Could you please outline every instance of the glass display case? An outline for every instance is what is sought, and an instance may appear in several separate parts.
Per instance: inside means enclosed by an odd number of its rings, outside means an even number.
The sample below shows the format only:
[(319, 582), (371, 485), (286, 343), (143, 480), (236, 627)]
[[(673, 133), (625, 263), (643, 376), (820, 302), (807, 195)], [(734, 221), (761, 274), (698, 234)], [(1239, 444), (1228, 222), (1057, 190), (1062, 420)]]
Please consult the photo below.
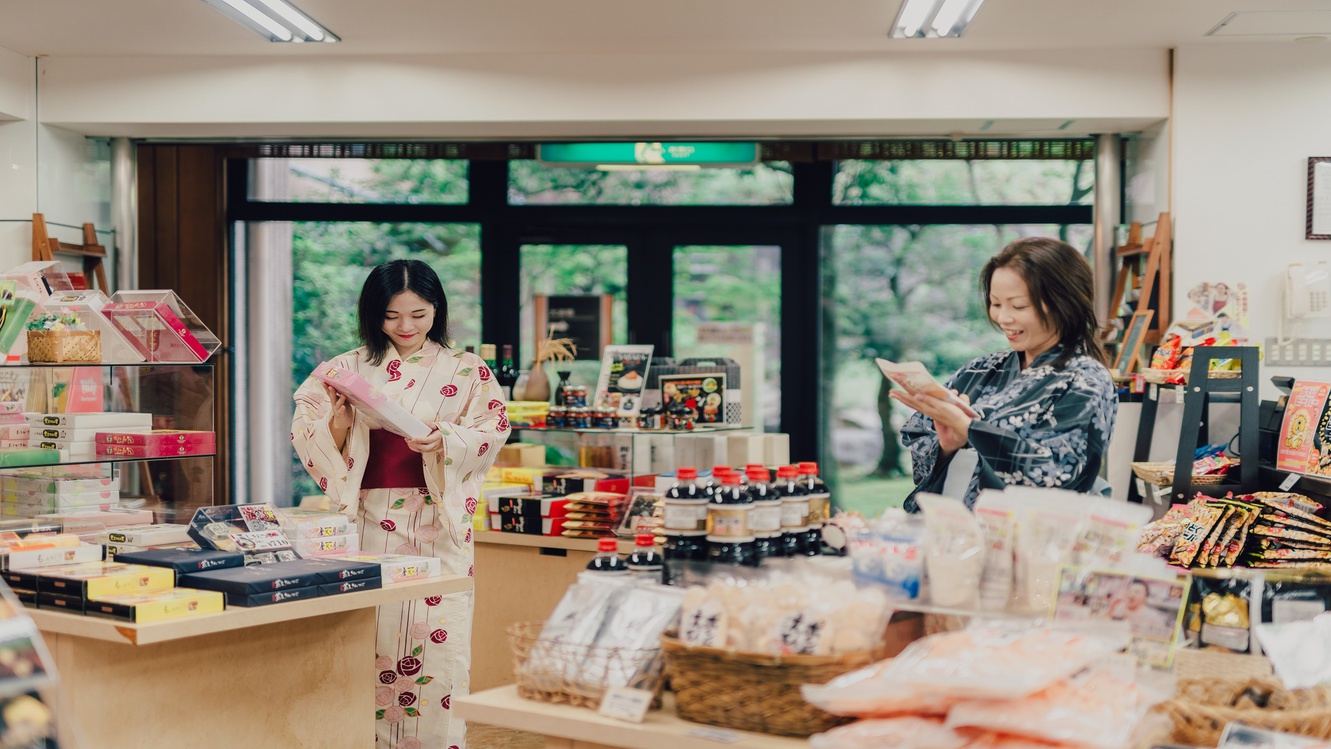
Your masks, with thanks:
[(196, 508), (213, 504), (216, 445), (214, 426), (214, 368), (212, 364), (26, 364), (0, 367), (0, 516), (11, 519), (51, 515), (74, 515), (104, 507), (151, 512), (157, 522), (187, 522)]

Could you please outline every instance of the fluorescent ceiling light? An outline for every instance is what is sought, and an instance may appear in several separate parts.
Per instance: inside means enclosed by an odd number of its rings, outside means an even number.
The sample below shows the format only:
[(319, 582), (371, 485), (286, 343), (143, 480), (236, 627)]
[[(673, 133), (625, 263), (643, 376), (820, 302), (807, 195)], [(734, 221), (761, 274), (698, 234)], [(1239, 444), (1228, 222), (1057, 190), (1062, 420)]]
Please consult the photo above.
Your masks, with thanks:
[(894, 38), (953, 38), (961, 36), (984, 0), (903, 0), (890, 34)]
[(341, 39), (285, 0), (203, 0), (208, 4), (220, 10), (238, 22), (274, 42), (337, 42)]

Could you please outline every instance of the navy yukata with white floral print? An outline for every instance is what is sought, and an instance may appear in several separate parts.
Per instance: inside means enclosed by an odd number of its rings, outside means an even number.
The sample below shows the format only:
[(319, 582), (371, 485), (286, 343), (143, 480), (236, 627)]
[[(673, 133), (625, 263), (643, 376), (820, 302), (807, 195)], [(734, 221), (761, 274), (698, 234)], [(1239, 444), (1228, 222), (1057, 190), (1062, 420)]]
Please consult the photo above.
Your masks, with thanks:
[[(1117, 392), (1107, 367), (1085, 355), (1072, 356), (1061, 368), (1052, 366), (1064, 352), (1060, 344), (1037, 356), (1028, 369), (1021, 370), (1020, 352), (1000, 352), (979, 357), (957, 371), (946, 386), (968, 396), (981, 418), (973, 420), (968, 432), (968, 445), (980, 458), (963, 499), (971, 507), (981, 489), (1013, 485), (1060, 488), (1088, 493), (1097, 479), (1117, 416)], [(911, 452), (916, 491), (905, 501), (907, 511), (918, 511), (914, 496), (920, 492), (940, 493), (947, 475), (948, 460), (940, 460), (939, 440), (931, 418), (915, 412), (901, 429), (902, 442)]]

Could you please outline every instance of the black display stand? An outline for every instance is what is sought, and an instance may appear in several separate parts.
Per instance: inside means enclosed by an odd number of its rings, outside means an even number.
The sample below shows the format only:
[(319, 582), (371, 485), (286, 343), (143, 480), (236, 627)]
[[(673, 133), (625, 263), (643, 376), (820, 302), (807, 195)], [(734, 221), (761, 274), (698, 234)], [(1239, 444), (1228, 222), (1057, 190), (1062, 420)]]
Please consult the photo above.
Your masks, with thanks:
[[(1223, 496), (1226, 492), (1249, 493), (1259, 490), (1258, 463), (1258, 430), (1259, 410), (1258, 369), (1258, 347), (1199, 347), (1194, 350), (1189, 378), (1185, 390), (1183, 415), (1175, 463), (1174, 480), (1170, 497), (1171, 503), (1185, 503), (1198, 492), (1211, 496)], [(1240, 407), (1238, 453), (1242, 460), (1238, 469), (1238, 482), (1233, 481), (1233, 470), (1224, 484), (1194, 484), (1191, 479), (1195, 451), (1203, 444), (1209, 444), (1209, 406), (1214, 403), (1237, 403)], [(1160, 386), (1149, 387), (1142, 400), (1142, 408), (1133, 461), (1148, 461), (1158, 411)], [(1240, 359), (1242, 368), (1240, 377), (1229, 379), (1211, 378), (1208, 374), (1212, 360)], [(1144, 500), (1134, 479), (1129, 489), (1129, 501), (1140, 503)]]

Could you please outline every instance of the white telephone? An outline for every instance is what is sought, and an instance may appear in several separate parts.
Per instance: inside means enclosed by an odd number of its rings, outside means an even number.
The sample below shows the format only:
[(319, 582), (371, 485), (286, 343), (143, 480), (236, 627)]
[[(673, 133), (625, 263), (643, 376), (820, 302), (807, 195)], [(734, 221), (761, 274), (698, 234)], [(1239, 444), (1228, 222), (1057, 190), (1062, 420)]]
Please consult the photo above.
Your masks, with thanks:
[(1292, 264), (1287, 268), (1286, 281), (1286, 306), (1287, 316), (1292, 319), (1331, 317), (1331, 268), (1325, 262), (1306, 264)]

